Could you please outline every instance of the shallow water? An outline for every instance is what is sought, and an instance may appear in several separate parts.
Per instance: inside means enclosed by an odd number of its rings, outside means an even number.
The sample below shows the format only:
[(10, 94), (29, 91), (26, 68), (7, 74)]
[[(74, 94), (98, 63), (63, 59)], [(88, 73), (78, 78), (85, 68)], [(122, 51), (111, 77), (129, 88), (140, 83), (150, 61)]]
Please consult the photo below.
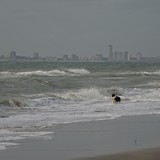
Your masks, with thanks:
[[(3, 149), (7, 146), (15, 144), (10, 142), (16, 139), (24, 139), (30, 137), (44, 136), (50, 134), (49, 132), (35, 132), (40, 128), (62, 123), (67, 123), (103, 120), (116, 118), (122, 116), (152, 114), (160, 114), (160, 63), (81, 63), (58, 63), (36, 62), (37, 63), (29, 62), (25, 63), (11, 62), (1, 62), (0, 65), (0, 127), (1, 125), (0, 134), (0, 149)], [(121, 97), (122, 101), (119, 105), (113, 105), (111, 101), (111, 93), (115, 93)]]

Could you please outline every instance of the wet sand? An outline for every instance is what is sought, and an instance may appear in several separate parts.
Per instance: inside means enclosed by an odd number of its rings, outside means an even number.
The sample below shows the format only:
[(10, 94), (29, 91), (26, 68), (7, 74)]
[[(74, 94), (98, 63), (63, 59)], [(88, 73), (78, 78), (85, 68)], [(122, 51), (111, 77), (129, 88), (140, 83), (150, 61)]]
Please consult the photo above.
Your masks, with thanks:
[[(32, 139), (25, 141), (20, 141), (20, 145), (18, 146), (11, 147), (5, 150), (0, 150), (0, 159), (5, 160), (69, 160), (73, 159), (96, 160), (118, 160), (130, 160), (134, 159), (138, 160), (138, 155), (143, 157), (139, 157), (143, 160), (150, 160), (149, 158), (152, 156), (160, 156), (159, 152), (160, 144), (160, 115), (147, 115), (145, 116), (134, 116), (122, 117), (117, 119), (104, 121), (92, 122), (88, 122), (69, 124), (63, 124), (51, 127), (43, 130), (51, 131), (55, 132), (51, 135), (52, 139), (45, 140), (39, 139)], [(154, 158), (152, 157), (152, 160), (156, 159)]]
[(142, 150), (131, 152), (122, 153), (118, 154), (108, 155), (104, 156), (106, 155), (101, 156), (89, 157), (88, 157), (76, 159), (77, 160), (159, 160), (160, 158), (160, 148), (157, 148), (153, 149), (148, 149)]

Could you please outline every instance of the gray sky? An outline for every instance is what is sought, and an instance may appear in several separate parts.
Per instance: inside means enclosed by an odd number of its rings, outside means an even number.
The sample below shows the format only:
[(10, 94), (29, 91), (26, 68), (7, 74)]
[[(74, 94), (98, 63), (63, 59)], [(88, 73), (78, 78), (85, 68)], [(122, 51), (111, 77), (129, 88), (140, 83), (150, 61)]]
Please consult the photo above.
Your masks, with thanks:
[(107, 56), (109, 43), (113, 45), (113, 49), (117, 51), (127, 51), (134, 56), (138, 52), (142, 52), (143, 56), (160, 56), (160, 19), (159, 21), (160, 13), (160, 0), (0, 0), (0, 54), (4, 54), (7, 55), (10, 51), (15, 50), (19, 56), (20, 55), (32, 56), (33, 52), (39, 52), (40, 56), (58, 56), (60, 57), (66, 54), (70, 55), (74, 53), (80, 56), (93, 56), (98, 53)]

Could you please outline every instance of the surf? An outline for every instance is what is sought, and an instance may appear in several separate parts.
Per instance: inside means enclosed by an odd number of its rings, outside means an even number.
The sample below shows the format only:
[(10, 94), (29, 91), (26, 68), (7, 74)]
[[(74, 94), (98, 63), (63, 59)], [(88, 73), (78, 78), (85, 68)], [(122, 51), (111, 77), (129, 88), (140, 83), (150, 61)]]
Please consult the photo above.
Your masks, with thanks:
[(52, 77), (57, 76), (68, 76), (85, 75), (91, 73), (87, 70), (82, 68), (83, 69), (67, 69), (61, 70), (57, 69), (53, 70), (46, 70), (48, 71), (40, 70), (28, 71), (16, 72), (6, 71), (0, 72), (1, 77), (0, 78), (15, 78), (19, 77), (20, 79), (20, 77), (35, 76), (54, 76)]

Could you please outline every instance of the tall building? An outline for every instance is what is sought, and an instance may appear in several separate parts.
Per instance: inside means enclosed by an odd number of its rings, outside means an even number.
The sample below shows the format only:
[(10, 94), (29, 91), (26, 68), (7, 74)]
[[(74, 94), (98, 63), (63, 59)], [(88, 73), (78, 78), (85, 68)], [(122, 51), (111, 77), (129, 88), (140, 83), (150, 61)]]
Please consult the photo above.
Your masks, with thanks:
[(15, 59), (16, 57), (16, 51), (11, 51), (10, 54), (10, 58)]
[(108, 56), (109, 60), (113, 60), (113, 50), (112, 45), (109, 45), (109, 58)]
[(123, 52), (115, 51), (113, 54), (113, 60), (118, 61), (128, 61), (129, 60), (129, 56), (128, 52)]
[(38, 57), (39, 59), (39, 53), (38, 52), (34, 52), (33, 54), (33, 58), (37, 59)]
[(64, 55), (63, 58), (63, 60), (67, 61), (68, 59), (69, 61), (69, 56), (68, 55)]
[(79, 57), (77, 55), (73, 54), (72, 53), (71, 59), (74, 61), (79, 61)]
[(95, 60), (98, 61), (102, 61), (103, 59), (103, 55), (101, 54), (96, 54)]
[(126, 52), (124, 52), (124, 59), (128, 61), (130, 60), (129, 54), (126, 50)]
[(136, 55), (136, 60), (141, 60), (142, 58), (142, 53), (138, 52)]

